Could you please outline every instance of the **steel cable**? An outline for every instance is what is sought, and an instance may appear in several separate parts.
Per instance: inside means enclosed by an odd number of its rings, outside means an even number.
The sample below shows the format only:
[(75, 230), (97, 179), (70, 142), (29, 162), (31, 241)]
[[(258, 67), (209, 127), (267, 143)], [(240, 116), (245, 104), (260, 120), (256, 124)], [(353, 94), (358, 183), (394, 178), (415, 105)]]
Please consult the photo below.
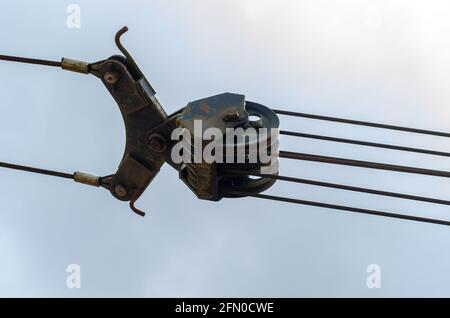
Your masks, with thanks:
[(430, 203), (450, 206), (450, 201), (446, 200), (432, 198), (405, 194), (360, 187), (358, 187), (340, 184), (325, 182), (314, 180), (298, 178), (287, 176), (276, 175), (255, 173), (251, 171), (250, 172), (242, 171), (234, 171), (223, 169), (222, 168), (221, 172), (228, 176), (241, 176), (245, 175), (272, 179), (289, 182), (323, 187), (343, 190), (355, 192), (365, 193), (389, 197), (400, 198), (402, 199), (418, 201)]
[(13, 62), (25, 63), (32, 64), (50, 66), (57, 67), (61, 67), (61, 61), (53, 61), (38, 59), (28, 58), (13, 56), (4, 55), (0, 55), (0, 60), (8, 61)]
[(19, 165), (0, 162), (0, 167), (10, 169), (23, 171), (33, 173), (41, 174), (45, 175), (52, 176), (69, 179), (73, 179), (74, 178), (74, 174), (65, 173), (56, 171), (48, 170), (37, 168), (26, 166)]
[(414, 216), (394, 213), (360, 208), (338, 205), (326, 203), (303, 200), (263, 194), (250, 193), (235, 191), (227, 191), (226, 194), (231, 195), (250, 197), (256, 198), (290, 203), (311, 206), (356, 213), (379, 216), (398, 219), (441, 225), (450, 226), (450, 222), (448, 221)]
[(437, 156), (450, 157), (450, 153), (425, 149), (415, 148), (386, 144), (370, 142), (357, 140), (340, 138), (328, 136), (324, 136), (304, 133), (281, 130), (279, 134), (283, 135), (311, 139), (328, 141), (333, 142), (351, 144), (372, 147), (388, 149), (409, 152), (425, 154), (433, 155)]
[(279, 156), (281, 158), (316, 162), (332, 164), (349, 166), (373, 169), (393, 171), (407, 173), (441, 177), (450, 178), (450, 172), (420, 168), (396, 165), (365, 161), (342, 158), (324, 156), (311, 154), (291, 152), (287, 151), (280, 151)]

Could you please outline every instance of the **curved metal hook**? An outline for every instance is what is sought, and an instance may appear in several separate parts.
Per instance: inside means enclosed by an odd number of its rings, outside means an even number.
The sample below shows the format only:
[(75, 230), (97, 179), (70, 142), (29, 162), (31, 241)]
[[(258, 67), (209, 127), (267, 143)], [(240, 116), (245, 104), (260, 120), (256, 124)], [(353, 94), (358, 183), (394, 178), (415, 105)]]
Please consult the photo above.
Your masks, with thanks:
[(117, 32), (115, 37), (115, 41), (116, 45), (118, 48), (126, 58), (129, 64), (135, 69), (138, 74), (137, 74), (140, 78), (144, 76), (134, 59), (128, 51), (123, 45), (120, 40), (122, 35), (128, 31), (128, 28), (129, 27), (125, 26)]
[(140, 210), (135, 207), (136, 200), (132, 200), (134, 201), (130, 201), (130, 207), (132, 210), (134, 212), (140, 216), (143, 217), (147, 214), (146, 213)]

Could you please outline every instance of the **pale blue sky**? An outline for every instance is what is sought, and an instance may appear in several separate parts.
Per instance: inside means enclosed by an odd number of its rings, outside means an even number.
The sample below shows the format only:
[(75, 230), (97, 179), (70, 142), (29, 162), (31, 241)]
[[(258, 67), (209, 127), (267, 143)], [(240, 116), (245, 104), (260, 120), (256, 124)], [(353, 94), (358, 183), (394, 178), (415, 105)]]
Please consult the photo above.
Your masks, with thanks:
[[(266, 296), (270, 297), (325, 296), (450, 296), (450, 228), (309, 207), (245, 199), (214, 202), (199, 201), (177, 178), (177, 173), (166, 165), (137, 205), (150, 213), (142, 220), (104, 190), (91, 189), (65, 180), (0, 170), (0, 296), (205, 296)], [(123, 40), (150, 80), (167, 112), (175, 111), (190, 101), (228, 91), (247, 95), (247, 99), (273, 107), (439, 130), (449, 130), (450, 104), (448, 85), (450, 70), (450, 5), (447, 1), (295, 0), (205, 0), (113, 1), (7, 0), (0, 3), (0, 53), (52, 59), (76, 58), (93, 62), (117, 53), (112, 37), (125, 24), (131, 29)], [(0, 63), (0, 160), (70, 172), (81, 170), (103, 175), (114, 172), (123, 154), (124, 128), (117, 106), (97, 78), (36, 66)], [(283, 161), (281, 171), (295, 176), (449, 199), (449, 181), (437, 178), (370, 171), (362, 169)], [(279, 183), (269, 192), (295, 197), (448, 219), (449, 208), (303, 186)], [(434, 157), (284, 138), (281, 149), (449, 170), (450, 161)], [(280, 118), (285, 129), (450, 151), (449, 140), (309, 121)], [(82, 289), (66, 289), (66, 267), (73, 262), (82, 266)], [(81, 30), (66, 28), (66, 6), (77, 2), (81, 8)], [(382, 289), (366, 288), (367, 265), (380, 264), (382, 272)]]

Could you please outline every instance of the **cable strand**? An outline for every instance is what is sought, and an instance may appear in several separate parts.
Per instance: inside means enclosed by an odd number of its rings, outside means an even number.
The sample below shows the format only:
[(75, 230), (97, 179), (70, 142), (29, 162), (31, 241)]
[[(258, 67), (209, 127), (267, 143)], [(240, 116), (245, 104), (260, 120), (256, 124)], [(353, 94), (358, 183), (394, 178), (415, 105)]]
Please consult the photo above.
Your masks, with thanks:
[(311, 139), (321, 140), (333, 142), (351, 144), (364, 146), (371, 147), (388, 149), (409, 152), (425, 154), (433, 155), (437, 156), (450, 157), (450, 153), (417, 148), (406, 147), (379, 143), (369, 142), (357, 140), (340, 138), (328, 136), (324, 136), (304, 133), (281, 130), (279, 134), (283, 135)]
[(4, 55), (0, 55), (0, 60), (14, 62), (25, 63), (29, 64), (42, 65), (56, 67), (61, 67), (61, 61), (53, 61), (38, 59), (20, 57), (14, 56)]
[(65, 173), (51, 170), (47, 170), (33, 167), (19, 165), (1, 162), (0, 163), (0, 167), (10, 169), (22, 171), (39, 174), (57, 177), (69, 179), (73, 179), (74, 178), (74, 174)]
[(385, 191), (367, 188), (358, 187), (340, 184), (317, 181), (317, 180), (304, 179), (286, 176), (276, 175), (264, 174), (242, 171), (229, 171), (224, 169), (220, 171), (224, 172), (228, 176), (241, 176), (245, 175), (272, 179), (289, 182), (309, 185), (330, 188), (343, 190), (355, 192), (365, 193), (383, 196), (403, 199), (430, 203), (450, 206), (450, 201), (446, 200), (432, 198)]
[(297, 160), (317, 162), (324, 163), (365, 168), (391, 171), (407, 173), (450, 178), (450, 172), (420, 168), (396, 165), (373, 162), (364, 161), (333, 157), (323, 156), (311, 154), (300, 153), (285, 151), (280, 151), (279, 157), (282, 158)]
[(370, 122), (355, 120), (333, 117), (317, 115), (297, 112), (283, 110), (273, 109), (276, 114), (297, 117), (326, 121), (355, 125), (370, 127), (392, 130), (408, 132), (443, 137), (450, 138), (450, 133), (428, 130), (406, 127), (385, 124)]
[(450, 222), (448, 221), (414, 216), (394, 213), (374, 210), (353, 207), (331, 204), (319, 202), (309, 201), (304, 200), (270, 195), (262, 194), (253, 194), (244, 192), (232, 191), (227, 191), (226, 194), (230, 195), (243, 196), (276, 201), (296, 204), (330, 209), (343, 211), (364, 214), (404, 220), (441, 225), (450, 226)]

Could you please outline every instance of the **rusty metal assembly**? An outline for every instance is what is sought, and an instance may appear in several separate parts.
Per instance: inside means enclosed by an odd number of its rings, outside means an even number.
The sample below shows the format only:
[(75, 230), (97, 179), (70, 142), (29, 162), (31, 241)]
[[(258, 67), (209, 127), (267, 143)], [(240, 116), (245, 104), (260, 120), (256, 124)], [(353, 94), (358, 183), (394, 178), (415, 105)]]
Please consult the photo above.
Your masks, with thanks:
[[(116, 172), (110, 175), (101, 177), (81, 172), (70, 174), (0, 162), (0, 167), (19, 170), (71, 179), (79, 183), (107, 189), (118, 200), (130, 202), (131, 209), (136, 213), (143, 216), (144, 212), (135, 207), (135, 203), (159, 172), (163, 164), (167, 163), (179, 172), (179, 177), (199, 199), (217, 201), (227, 198), (252, 197), (400, 219), (445, 225), (450, 225), (449, 221), (425, 218), (408, 215), (266, 195), (262, 193), (274, 185), (277, 180), (417, 201), (450, 206), (450, 201), (312, 180), (279, 175), (278, 160), (280, 158), (392, 171), (450, 178), (450, 172), (323, 156), (294, 152), (278, 151), (279, 135), (320, 140), (439, 156), (450, 157), (450, 153), (407, 147), (280, 130), (280, 121), (278, 115), (378, 128), (449, 138), (449, 133), (389, 125), (272, 109), (246, 100), (244, 95), (225, 93), (191, 102), (173, 114), (168, 115), (155, 97), (156, 93), (133, 58), (121, 43), (121, 36), (128, 30), (125, 26), (116, 34), (115, 42), (122, 54), (94, 63), (90, 63), (64, 58), (59, 62), (0, 55), (0, 60), (52, 66), (83, 74), (91, 74), (100, 79), (116, 102), (122, 114), (126, 131), (126, 143), (125, 152)], [(179, 142), (173, 135), (177, 130), (188, 136), (189, 144), (200, 146), (182, 149), (182, 156), (194, 160), (179, 162), (174, 160), (173, 154)], [(212, 140), (224, 149), (222, 153), (214, 152), (216, 161), (197, 159), (197, 150), (201, 154), (210, 148)], [(248, 138), (236, 138), (234, 132), (238, 129), (255, 132)], [(216, 132), (213, 137), (196, 140), (199, 134), (202, 138), (212, 129)], [(262, 160), (261, 149), (271, 160)], [(241, 158), (238, 149), (242, 149)]]
[[(213, 128), (219, 130), (226, 149), (227, 129), (246, 128), (252, 127), (257, 128), (278, 129), (279, 123), (277, 115), (267, 107), (246, 101), (243, 95), (226, 93), (189, 103), (176, 118), (177, 127), (186, 129), (190, 136), (195, 136), (195, 121), (200, 120), (202, 124), (201, 133), (202, 137), (206, 130)], [(225, 197), (248, 196), (245, 194), (259, 193), (271, 187), (277, 181), (270, 178), (262, 178), (254, 179), (247, 175), (233, 175), (233, 172), (238, 172), (245, 168), (259, 169), (263, 166), (267, 166), (274, 163), (270, 162), (263, 164), (257, 157), (254, 163), (249, 163), (250, 159), (240, 163), (237, 157), (239, 151), (233, 151), (231, 158), (227, 158), (226, 150), (220, 163), (208, 163), (203, 160), (197, 163), (187, 163), (180, 169), (180, 177), (193, 192), (201, 199), (217, 201)], [(250, 140), (240, 140), (242, 149), (246, 151), (243, 157), (248, 159), (251, 154)], [(266, 143), (268, 152), (272, 151), (272, 146), (277, 146), (278, 139), (267, 138)], [(256, 116), (262, 119), (258, 122), (250, 121), (250, 116)], [(231, 190), (240, 191), (242, 195), (232, 195), (228, 194)], [(201, 151), (207, 146), (207, 141), (202, 140)], [(229, 143), (236, 149), (240, 146), (235, 143)], [(264, 136), (259, 135), (257, 140), (259, 143)]]
[[(92, 74), (101, 80), (116, 102), (122, 114), (126, 130), (126, 144), (124, 156), (116, 173), (109, 176), (99, 177), (80, 172), (74, 174), (73, 179), (77, 182), (93, 186), (106, 188), (116, 198), (122, 201), (129, 201), (133, 211), (141, 215), (145, 214), (135, 207), (135, 203), (159, 172), (162, 165), (166, 162), (179, 171), (180, 177), (200, 199), (217, 201), (228, 196), (227, 191), (232, 189), (251, 194), (265, 191), (276, 181), (268, 178), (253, 179), (249, 176), (225, 176), (220, 172), (221, 167), (234, 168), (233, 164), (200, 163), (184, 164), (175, 163), (171, 158), (171, 151), (175, 141), (171, 140), (171, 133), (176, 127), (189, 129), (194, 137), (194, 120), (201, 119), (205, 128), (214, 127), (221, 129), (224, 135), (226, 128), (261, 126), (248, 120), (250, 115), (260, 115), (266, 128), (278, 128), (279, 124), (277, 115), (266, 107), (251, 102), (246, 105), (245, 96), (234, 94), (222, 94), (190, 103), (184, 108), (169, 117), (155, 96), (155, 91), (145, 77), (130, 54), (121, 43), (121, 37), (127, 30), (126, 26), (118, 32), (115, 39), (117, 46), (124, 56), (116, 55), (102, 61), (90, 63), (64, 58), (59, 62), (45, 63), (51, 66), (58, 66), (65, 70), (86, 74)], [(18, 62), (30, 62), (30, 59), (23, 59)]]

